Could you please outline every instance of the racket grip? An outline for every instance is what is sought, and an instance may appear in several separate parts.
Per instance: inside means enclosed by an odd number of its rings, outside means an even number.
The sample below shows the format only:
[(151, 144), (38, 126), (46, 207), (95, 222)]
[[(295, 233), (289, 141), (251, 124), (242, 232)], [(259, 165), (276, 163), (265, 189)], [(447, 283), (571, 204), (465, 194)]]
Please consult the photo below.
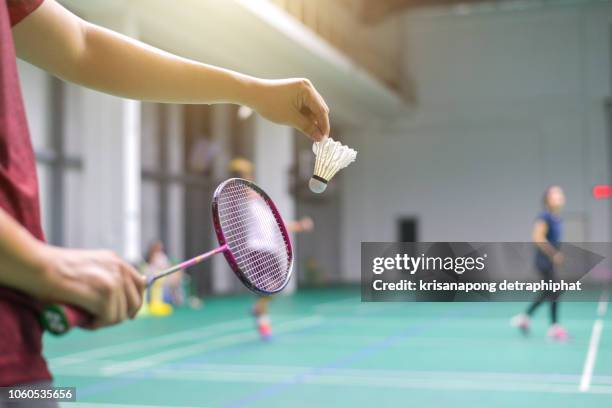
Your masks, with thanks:
[(50, 305), (44, 309), (40, 317), (41, 323), (44, 329), (55, 335), (63, 335), (75, 327), (83, 327), (92, 322), (93, 318), (89, 313), (77, 307), (65, 305)]

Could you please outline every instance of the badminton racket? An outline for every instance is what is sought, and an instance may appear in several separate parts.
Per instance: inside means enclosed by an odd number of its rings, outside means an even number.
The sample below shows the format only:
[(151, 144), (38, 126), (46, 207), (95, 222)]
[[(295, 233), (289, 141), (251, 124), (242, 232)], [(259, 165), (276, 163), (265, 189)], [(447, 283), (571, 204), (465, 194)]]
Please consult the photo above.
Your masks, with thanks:
[[(212, 202), (212, 216), (219, 247), (176, 265), (149, 278), (147, 282), (147, 287), (160, 278), (195, 265), (216, 254), (222, 253), (234, 273), (247, 288), (258, 294), (269, 295), (279, 292), (287, 285), (291, 275), (293, 263), (293, 254), (292, 247), (286, 227), (275, 204), (263, 190), (252, 182), (237, 178), (232, 178), (219, 185), (215, 191)], [(50, 305), (41, 314), (41, 322), (46, 330), (57, 335), (65, 333), (74, 327), (86, 327), (94, 320), (90, 314), (76, 307), (67, 305)]]

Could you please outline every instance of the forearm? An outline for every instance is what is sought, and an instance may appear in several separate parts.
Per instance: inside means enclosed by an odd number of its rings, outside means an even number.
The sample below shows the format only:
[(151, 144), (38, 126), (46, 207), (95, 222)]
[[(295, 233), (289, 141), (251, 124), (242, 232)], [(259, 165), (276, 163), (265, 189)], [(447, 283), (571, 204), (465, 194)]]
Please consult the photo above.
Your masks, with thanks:
[(546, 223), (538, 219), (535, 224), (532, 233), (532, 239), (534, 243), (538, 248), (542, 252), (551, 259), (559, 252), (554, 246), (549, 243), (546, 237), (547, 235), (548, 227)]
[(45, 297), (45, 289), (42, 283), (45, 272), (43, 261), (44, 244), (37, 240), (4, 211), (0, 208), (0, 285), (17, 289), (36, 297)]
[(12, 31), (17, 53), (19, 57), (63, 79), (103, 92), (122, 97), (155, 102), (196, 104), (233, 103), (250, 106), (263, 117), (278, 124), (292, 126), (317, 141), (330, 134), (329, 109), (311, 82), (303, 78), (294, 78), (275, 80), (265, 80), (182, 58), (146, 45), (122, 35), (86, 22), (70, 12), (53, 0), (45, 0), (42, 5), (14, 27)]
[(288, 221), (286, 224), (287, 231), (291, 233), (295, 233), (303, 231), (302, 230), (301, 225), (299, 221)]
[(75, 63), (70, 76), (64, 79), (107, 93), (123, 97), (157, 102), (180, 103), (226, 103), (249, 104), (249, 96), (255, 83), (253, 78), (231, 71), (178, 57), (146, 45), (116, 33), (85, 22), (85, 50)]
[[(73, 17), (72, 46), (64, 50), (51, 49), (33, 50), (31, 46), (20, 47), (20, 56), (65, 80), (106, 93), (122, 97), (155, 102), (176, 103), (233, 103), (249, 105), (252, 93), (257, 81), (251, 77), (228, 70), (204, 64), (176, 56), (117, 33)], [(47, 25), (43, 29), (53, 32), (52, 28)], [(48, 53), (56, 54), (55, 58), (51, 58)]]
[(536, 246), (547, 256), (551, 259), (554, 257), (557, 252), (559, 252), (556, 248), (546, 241), (538, 241), (540, 242), (535, 242)]
[(79, 304), (84, 297), (83, 283), (79, 281), (77, 274), (61, 273), (54, 263), (54, 248), (34, 238), (31, 234), (4, 211), (0, 208), (0, 285), (20, 290), (38, 299), (46, 301), (59, 301)]

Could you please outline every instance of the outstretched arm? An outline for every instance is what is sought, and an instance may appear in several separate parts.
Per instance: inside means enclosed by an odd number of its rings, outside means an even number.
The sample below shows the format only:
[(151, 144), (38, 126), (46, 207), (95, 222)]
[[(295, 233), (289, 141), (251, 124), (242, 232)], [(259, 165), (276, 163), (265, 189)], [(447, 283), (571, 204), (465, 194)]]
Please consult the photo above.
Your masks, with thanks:
[(290, 221), (286, 223), (287, 230), (292, 233), (311, 232), (314, 228), (314, 224), (313, 219), (307, 216), (300, 219), (301, 220)]
[(307, 79), (265, 80), (179, 57), (147, 45), (120, 34), (84, 21), (67, 10), (54, 0), (46, 0), (39, 8), (12, 29), (17, 52), (19, 57), (65, 80), (120, 97), (166, 103), (205, 104), (218, 103), (232, 103), (250, 106), (267, 119), (299, 129), (316, 141), (329, 134), (328, 108), (323, 99)]

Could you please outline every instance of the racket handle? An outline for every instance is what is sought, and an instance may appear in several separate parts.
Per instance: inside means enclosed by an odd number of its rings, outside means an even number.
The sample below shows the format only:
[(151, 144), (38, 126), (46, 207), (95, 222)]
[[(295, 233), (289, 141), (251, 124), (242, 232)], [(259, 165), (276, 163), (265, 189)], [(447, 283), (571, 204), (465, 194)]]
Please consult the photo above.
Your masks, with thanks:
[(40, 316), (40, 320), (43, 327), (53, 335), (61, 335), (66, 333), (75, 327), (83, 327), (91, 323), (93, 317), (85, 311), (76, 307), (65, 305), (50, 305), (45, 308)]

